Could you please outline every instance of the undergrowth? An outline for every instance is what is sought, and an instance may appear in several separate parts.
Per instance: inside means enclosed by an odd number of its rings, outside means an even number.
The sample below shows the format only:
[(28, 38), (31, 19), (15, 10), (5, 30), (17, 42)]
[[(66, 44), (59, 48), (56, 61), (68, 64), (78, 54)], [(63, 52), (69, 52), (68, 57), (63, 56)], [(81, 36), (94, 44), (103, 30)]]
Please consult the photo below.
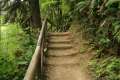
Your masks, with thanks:
[(120, 80), (120, 58), (115, 57), (111, 56), (107, 57), (105, 57), (100, 59), (96, 59), (98, 58), (92, 60), (91, 64), (92, 66), (92, 68), (91, 68), (93, 72), (95, 72), (94, 78), (95, 76), (96, 80)]
[(22, 80), (24, 76), (27, 69), (28, 64), (31, 59), (32, 54), (34, 53), (35, 45), (36, 42), (35, 37), (25, 33), (17, 23), (12, 24), (8, 23), (9, 24), (1, 24), (0, 44), (0, 80)]
[(99, 33), (98, 31), (97, 35), (94, 40), (92, 45), (94, 46), (97, 51), (96, 52), (95, 56), (91, 62), (91, 69), (94, 73), (94, 77), (97, 78), (94, 80), (120, 80), (120, 58), (119, 54), (120, 55), (119, 51), (120, 39), (120, 32), (119, 34), (120, 26), (120, 21), (115, 21), (113, 22), (112, 23), (112, 24), (110, 28), (106, 28), (104, 27), (100, 29), (98, 29)]

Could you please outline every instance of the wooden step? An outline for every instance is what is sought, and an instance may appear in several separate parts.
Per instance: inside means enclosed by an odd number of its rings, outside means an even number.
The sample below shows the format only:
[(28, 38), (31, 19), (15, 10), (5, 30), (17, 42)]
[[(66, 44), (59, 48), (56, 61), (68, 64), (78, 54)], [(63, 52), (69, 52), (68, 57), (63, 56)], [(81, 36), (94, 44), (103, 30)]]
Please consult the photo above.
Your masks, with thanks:
[(56, 43), (58, 44), (55, 44), (51, 43), (53, 44), (48, 43), (48, 49), (70, 49), (74, 46), (71, 44), (63, 44), (65, 43), (60, 44)]
[[(44, 75), (46, 79), (44, 80), (85, 80), (87, 79), (83, 79), (79, 78), (81, 77), (80, 69), (80, 65), (60, 65), (58, 66), (48, 65), (46, 66), (45, 67), (45, 74)], [(77, 72), (77, 77), (76, 75)]]
[(78, 54), (79, 54), (79, 50), (75, 48), (71, 48), (73, 49), (67, 49), (63, 50), (59, 49), (48, 49), (46, 56), (61, 57), (59, 56), (72, 56)]
[(50, 36), (52, 37), (47, 37), (46, 40), (51, 41), (57, 40), (60, 41), (69, 40), (73, 40), (73, 37), (71, 36), (59, 36), (61, 37), (55, 36)]
[(48, 36), (67, 36), (71, 34), (71, 32), (48, 32)]
[(61, 43), (66, 44), (64, 43), (69, 44), (74, 40), (61, 40), (63, 39), (59, 40), (60, 39), (56, 40), (55, 39), (53, 40), (52, 41), (51, 39), (47, 41), (52, 44), (53, 42), (53, 44), (56, 43), (60, 44)]
[(55, 57), (46, 57), (46, 59), (45, 63), (49, 65), (63, 65), (67, 64), (65, 65), (70, 64), (78, 64), (80, 60), (79, 54), (74, 56), (69, 56)]

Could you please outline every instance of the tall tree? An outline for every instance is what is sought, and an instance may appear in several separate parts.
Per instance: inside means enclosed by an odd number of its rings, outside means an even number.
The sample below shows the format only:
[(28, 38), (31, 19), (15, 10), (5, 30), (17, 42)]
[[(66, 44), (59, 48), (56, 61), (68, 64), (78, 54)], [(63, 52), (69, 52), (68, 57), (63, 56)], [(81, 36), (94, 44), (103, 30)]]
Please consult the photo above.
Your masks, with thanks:
[(39, 0), (29, 0), (29, 2), (31, 10), (31, 14), (33, 25), (37, 27), (41, 27), (42, 26), (41, 23), (41, 16), (40, 11)]
[(41, 29), (41, 18), (40, 11), (39, 0), (2, 0), (4, 1), (0, 1), (0, 5), (2, 5), (1, 8), (2, 11), (6, 11), (8, 13), (5, 15), (6, 17), (5, 21), (8, 22), (19, 22), (24, 28), (27, 27), (31, 26), (32, 27), (40, 27)]

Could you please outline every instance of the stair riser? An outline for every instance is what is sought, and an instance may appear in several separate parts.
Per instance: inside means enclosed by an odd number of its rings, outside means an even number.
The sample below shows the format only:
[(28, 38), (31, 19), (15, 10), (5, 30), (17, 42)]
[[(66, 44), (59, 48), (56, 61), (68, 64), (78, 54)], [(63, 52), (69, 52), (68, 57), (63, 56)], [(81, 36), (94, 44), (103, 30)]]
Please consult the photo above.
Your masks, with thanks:
[(73, 42), (71, 41), (48, 41), (48, 43), (53, 44), (71, 44)]
[(67, 49), (71, 49), (72, 47), (73, 46), (65, 47), (52, 47), (48, 46), (48, 49), (59, 49), (60, 51), (60, 49), (64, 50)]
[(49, 32), (48, 35), (49, 36), (67, 36), (71, 34), (70, 32), (51, 32), (53, 33)]
[(57, 64), (45, 63), (44, 62), (44, 66), (73, 66), (81, 64), (79, 62), (75, 62), (73, 63), (67, 63)]
[[(52, 52), (46, 52), (49, 53), (49, 54), (46, 54), (47, 57), (51, 56), (50, 57), (63, 57), (63, 56), (73, 56), (79, 54), (79, 52), (77, 51), (73, 53), (65, 53), (63, 54), (63, 53), (56, 54), (57, 52), (56, 53), (52, 53)], [(50, 54), (51, 53), (51, 54)]]
[(52, 43), (48, 43), (48, 49), (49, 47), (58, 48), (72, 48), (73, 46), (73, 44), (71, 43), (68, 44), (68, 42), (59, 42), (61, 43), (57, 42), (59, 43), (54, 42)]
[(72, 40), (74, 38), (70, 36), (66, 36), (58, 37), (59, 36), (55, 37), (51, 36), (53, 37), (48, 37), (47, 40), (50, 41), (58, 40), (59, 41)]

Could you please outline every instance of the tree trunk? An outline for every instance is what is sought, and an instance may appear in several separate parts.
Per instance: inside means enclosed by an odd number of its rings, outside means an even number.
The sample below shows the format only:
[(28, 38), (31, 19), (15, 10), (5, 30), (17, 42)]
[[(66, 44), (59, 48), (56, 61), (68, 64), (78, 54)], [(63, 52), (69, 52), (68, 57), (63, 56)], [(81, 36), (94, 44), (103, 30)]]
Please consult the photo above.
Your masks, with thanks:
[(41, 13), (40, 11), (39, 0), (30, 0), (29, 3), (30, 3), (31, 11), (32, 17), (31, 15), (32, 19), (32, 21), (33, 25), (32, 23), (33, 27), (35, 27), (39, 28), (40, 27), (41, 28), (42, 27), (41, 16), (40, 12)]

